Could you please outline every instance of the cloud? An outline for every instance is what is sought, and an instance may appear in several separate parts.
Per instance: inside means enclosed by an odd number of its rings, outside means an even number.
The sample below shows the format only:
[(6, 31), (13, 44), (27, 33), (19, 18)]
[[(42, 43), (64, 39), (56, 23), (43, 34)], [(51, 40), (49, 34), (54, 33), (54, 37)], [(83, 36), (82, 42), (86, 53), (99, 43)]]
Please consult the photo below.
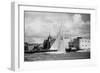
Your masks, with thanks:
[(34, 34), (35, 36), (37, 32), (37, 35), (41, 35), (39, 34), (46, 36), (48, 35), (48, 31), (51, 35), (55, 36), (57, 33), (61, 24), (65, 24), (63, 23), (68, 22), (70, 21), (69, 16), (70, 15), (63, 13), (65, 14), (59, 13), (50, 13), (46, 12), (48, 13), (43, 12), (45, 13), (39, 12), (32, 12), (34, 13), (30, 12), (26, 12), (25, 15), (25, 34), (30, 35), (31, 36), (32, 35), (33, 36)]
[(26, 11), (25, 14), (25, 37), (32, 38), (35, 36), (36, 37), (46, 37), (50, 34), (49, 33), (53, 36), (56, 36), (59, 31), (60, 26), (63, 25), (63, 31), (67, 34), (66, 36), (72, 35), (70, 36), (81, 35), (86, 34), (90, 35), (90, 15), (88, 14), (83, 14), (67, 13), (62, 13), (46, 12), (34, 12)]
[[(83, 20), (83, 16), (87, 14), (74, 14), (73, 17), (73, 22), (74, 26), (73, 24), (74, 28), (73, 29), (75, 33), (79, 34), (77, 35), (83, 34), (81, 35), (85, 34), (89, 34), (90, 32), (90, 21), (89, 20), (85, 21)], [(88, 17), (89, 19), (89, 16)], [(86, 17), (86, 19), (87, 19), (87, 18)]]

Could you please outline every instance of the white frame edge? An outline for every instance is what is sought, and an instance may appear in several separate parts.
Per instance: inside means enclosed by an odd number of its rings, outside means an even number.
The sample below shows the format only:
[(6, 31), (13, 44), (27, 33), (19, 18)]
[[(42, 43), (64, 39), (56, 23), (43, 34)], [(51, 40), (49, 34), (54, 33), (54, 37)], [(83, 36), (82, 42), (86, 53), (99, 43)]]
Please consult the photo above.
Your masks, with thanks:
[(11, 70), (15, 71), (19, 70), (18, 63), (18, 56), (19, 58), (18, 53), (18, 11), (17, 13), (18, 9), (18, 4), (14, 2), (12, 2), (11, 5)]

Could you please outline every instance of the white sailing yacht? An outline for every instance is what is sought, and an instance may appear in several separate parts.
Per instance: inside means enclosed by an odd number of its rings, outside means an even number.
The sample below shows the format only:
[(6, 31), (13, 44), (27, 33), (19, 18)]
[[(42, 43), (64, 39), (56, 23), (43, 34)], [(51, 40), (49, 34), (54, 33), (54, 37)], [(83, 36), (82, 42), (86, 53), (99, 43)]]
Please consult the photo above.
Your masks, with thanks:
[(54, 52), (50, 52), (48, 53), (53, 53), (57, 54), (61, 53), (65, 53), (64, 41), (63, 34), (63, 25), (61, 23), (61, 26), (60, 26), (58, 34), (57, 33), (56, 39), (50, 49), (51, 50), (58, 50)]

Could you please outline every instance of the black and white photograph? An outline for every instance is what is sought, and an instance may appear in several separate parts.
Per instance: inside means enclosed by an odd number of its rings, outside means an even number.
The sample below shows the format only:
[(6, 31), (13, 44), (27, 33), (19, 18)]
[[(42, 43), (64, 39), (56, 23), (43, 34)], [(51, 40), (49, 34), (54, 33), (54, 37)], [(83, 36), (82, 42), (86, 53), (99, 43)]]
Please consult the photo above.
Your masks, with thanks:
[(91, 14), (87, 13), (78, 13), (58, 12), (40, 11), (31, 11), (27, 10), (25, 11), (24, 12), (24, 61), (26, 62), (43, 61), (60, 60), (74, 60), (85, 59), (89, 59), (91, 58), (91, 54), (90, 42), (91, 38), (90, 36), (91, 34), (90, 30), (91, 23)]

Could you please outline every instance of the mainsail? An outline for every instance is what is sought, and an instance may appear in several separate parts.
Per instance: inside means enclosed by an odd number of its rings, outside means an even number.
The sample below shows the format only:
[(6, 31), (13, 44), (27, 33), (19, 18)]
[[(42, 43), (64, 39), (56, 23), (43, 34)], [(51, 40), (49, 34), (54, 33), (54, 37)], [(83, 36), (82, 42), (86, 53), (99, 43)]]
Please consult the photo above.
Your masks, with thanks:
[(58, 33), (56, 37), (56, 39), (50, 49), (51, 50), (57, 50), (56, 54), (57, 52), (61, 53), (65, 53), (64, 43), (63, 38), (63, 34), (62, 25), (61, 25)]

